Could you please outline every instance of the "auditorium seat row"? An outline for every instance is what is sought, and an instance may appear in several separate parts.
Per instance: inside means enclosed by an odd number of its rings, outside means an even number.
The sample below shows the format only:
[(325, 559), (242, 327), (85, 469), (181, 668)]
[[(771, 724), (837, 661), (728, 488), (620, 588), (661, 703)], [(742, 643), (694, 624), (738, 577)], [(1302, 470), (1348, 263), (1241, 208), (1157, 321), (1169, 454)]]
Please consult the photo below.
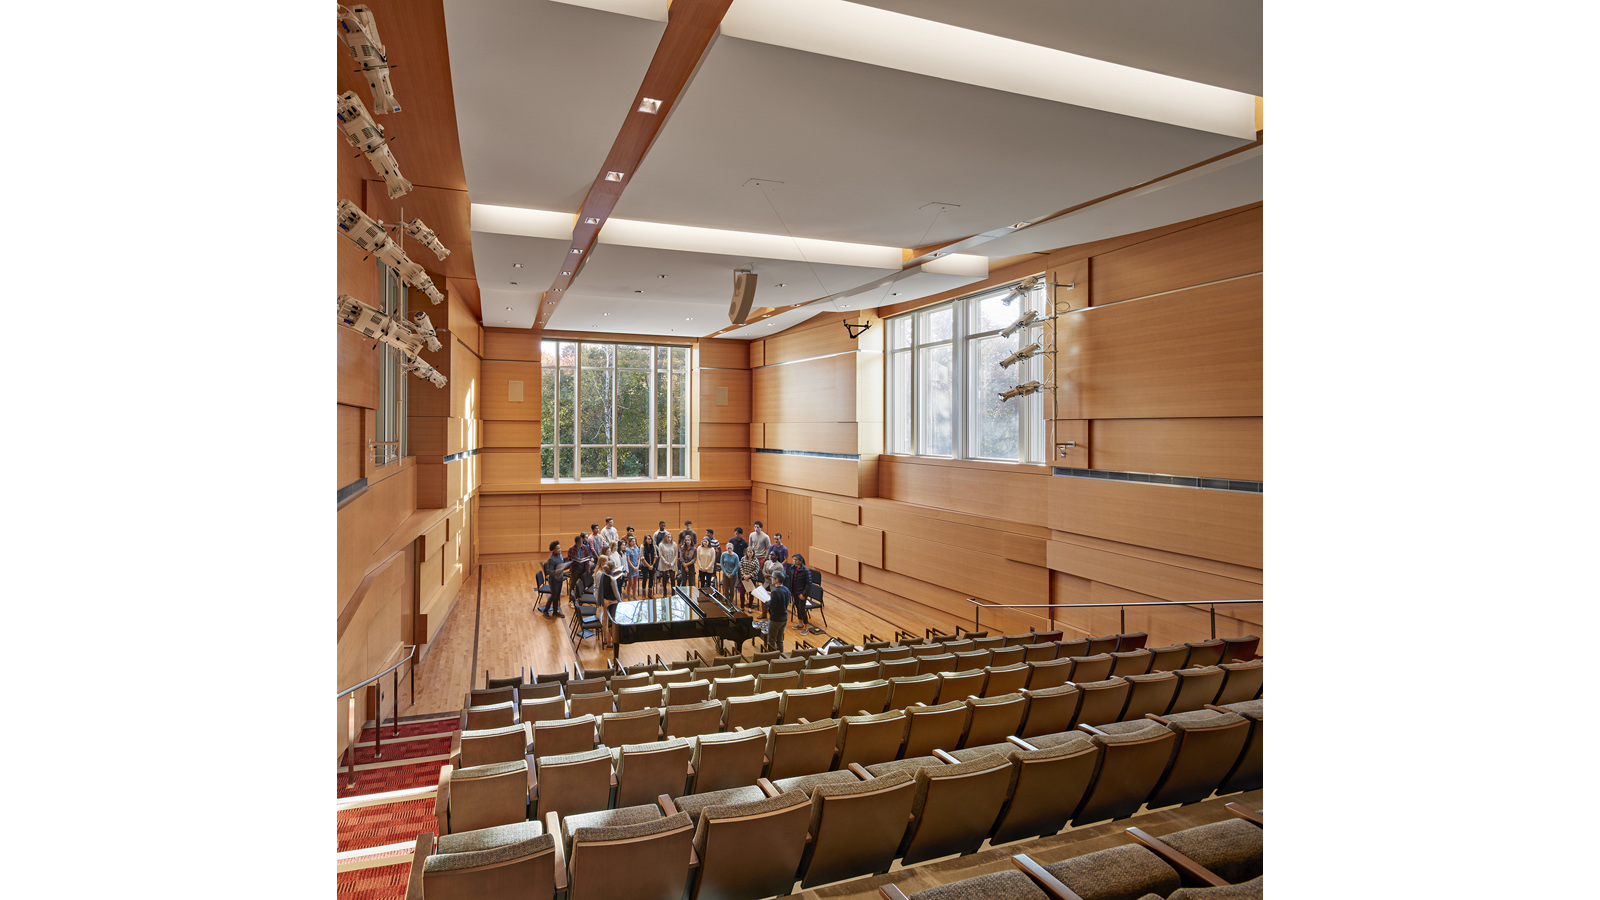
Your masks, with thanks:
[[(612, 896), (648, 898), (755, 898), (788, 893), (797, 879), (803, 888), (887, 871), (897, 858), (905, 865), (978, 850), (986, 840), (998, 844), (1133, 814), (1141, 807), (1196, 802), (1220, 788), (1237, 790), (1252, 733), (1259, 745), (1260, 700), (1153, 721), (1147, 720), (973, 747), (840, 770), (771, 779), (707, 793), (673, 795), (672, 785), (683, 790), (693, 743), (682, 739), (539, 759), (537, 780), (525, 762), (500, 764), (463, 782), (446, 767), (440, 785), (438, 846), (419, 841), (412, 885), (425, 884), (426, 896), (494, 896), (493, 878), (533, 888), (517, 896), (549, 897), (565, 889), (569, 898)], [(617, 808), (585, 809), (579, 781), (619, 790)], [(502, 822), (483, 818), (494, 797), (511, 799)], [(634, 770), (646, 772), (654, 782), (627, 785)], [(534, 821), (526, 821), (528, 804), (537, 804)]]
[(1094, 852), (1042, 866), (1023, 853), (1010, 858), (1015, 869), (944, 884), (908, 895), (892, 884), (878, 888), (883, 900), (1082, 900), (1086, 898), (1124, 898), (1146, 900), (1262, 900), (1264, 844), (1259, 814), (1230, 805), (1230, 811), (1249, 820), (1238, 818), (1187, 829), (1157, 838), (1133, 827), (1127, 830), (1135, 843)]

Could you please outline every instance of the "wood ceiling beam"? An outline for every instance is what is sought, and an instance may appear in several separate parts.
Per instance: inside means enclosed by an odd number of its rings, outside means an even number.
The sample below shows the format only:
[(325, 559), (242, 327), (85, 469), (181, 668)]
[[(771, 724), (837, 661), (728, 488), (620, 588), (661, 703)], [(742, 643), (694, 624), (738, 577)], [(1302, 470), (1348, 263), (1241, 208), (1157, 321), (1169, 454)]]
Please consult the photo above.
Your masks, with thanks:
[[(669, 7), (667, 25), (619, 133), (578, 212), (568, 253), (547, 291), (541, 294), (539, 310), (533, 328), (542, 330), (591, 255), (600, 232), (704, 56), (732, 0), (674, 0)], [(646, 98), (660, 102), (654, 114), (639, 110)], [(608, 180), (608, 173), (621, 173), (620, 180)]]

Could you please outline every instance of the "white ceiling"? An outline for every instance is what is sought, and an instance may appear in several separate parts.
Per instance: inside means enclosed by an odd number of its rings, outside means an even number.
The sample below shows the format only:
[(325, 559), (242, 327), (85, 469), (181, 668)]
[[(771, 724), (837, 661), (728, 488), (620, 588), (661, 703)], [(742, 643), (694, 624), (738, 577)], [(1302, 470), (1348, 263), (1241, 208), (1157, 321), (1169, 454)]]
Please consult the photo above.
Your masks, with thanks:
[[(722, 35), (716, 39), (614, 211), (623, 219), (895, 247), (946, 241), (1041, 216), (1129, 187), (1243, 145), (1238, 138)], [(575, 213), (617, 134), (664, 27), (659, 21), (544, 0), (445, 0), (453, 84), (468, 188), (475, 203)], [(950, 0), (875, 0), (867, 5), (1238, 90), (1260, 85), (1260, 4), (1135, 0), (1121, 4), (1022, 0), (976, 5)], [(894, 274), (873, 266), (825, 265), (778, 259), (606, 243), (605, 232), (549, 325), (555, 329), (704, 335), (725, 326), (734, 268), (752, 268), (759, 276), (756, 306), (774, 306), (845, 292)], [(965, 251), (995, 259), (1173, 222), (1260, 198), (1260, 160), (1255, 159)], [(540, 294), (564, 264), (565, 239), (473, 231), (473, 249), (487, 325), (532, 326)], [(899, 302), (977, 281), (977, 277), (906, 273), (888, 291), (877, 284), (849, 299), (849, 305)], [(753, 336), (835, 309), (826, 303), (755, 323), (729, 336)]]

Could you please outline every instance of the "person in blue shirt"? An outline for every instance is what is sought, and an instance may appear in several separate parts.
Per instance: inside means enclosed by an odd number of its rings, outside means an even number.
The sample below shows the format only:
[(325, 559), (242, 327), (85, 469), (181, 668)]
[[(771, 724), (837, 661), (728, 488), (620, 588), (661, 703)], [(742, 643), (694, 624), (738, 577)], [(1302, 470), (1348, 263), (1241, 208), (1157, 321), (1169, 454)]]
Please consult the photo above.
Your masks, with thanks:
[(642, 551), (630, 527), (623, 553), (627, 567), (627, 599), (637, 599), (641, 567)]
[(770, 549), (769, 557), (782, 564), (787, 561), (789, 550), (783, 543), (783, 536), (780, 534), (774, 534), (773, 543)]
[(740, 556), (734, 551), (731, 542), (729, 546), (724, 549), (719, 559), (721, 575), (720, 590), (725, 600), (731, 602), (735, 594), (735, 585), (738, 579)]

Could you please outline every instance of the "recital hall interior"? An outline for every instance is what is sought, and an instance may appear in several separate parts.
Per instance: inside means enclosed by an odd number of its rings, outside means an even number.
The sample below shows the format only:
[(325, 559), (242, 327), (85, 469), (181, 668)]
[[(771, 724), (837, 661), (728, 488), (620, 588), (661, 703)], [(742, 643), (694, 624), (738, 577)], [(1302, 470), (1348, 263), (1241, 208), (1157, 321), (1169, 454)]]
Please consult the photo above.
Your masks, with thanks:
[[(338, 896), (369, 898), (1257, 897), (1262, 896), (1263, 416), (1262, 12), (1260, 3), (895, 0), (371, 0), (328, 21), (339, 99), (336, 347)], [(551, 572), (561, 576), (559, 616), (549, 615)], [(770, 583), (792, 602), (750, 600)]]

